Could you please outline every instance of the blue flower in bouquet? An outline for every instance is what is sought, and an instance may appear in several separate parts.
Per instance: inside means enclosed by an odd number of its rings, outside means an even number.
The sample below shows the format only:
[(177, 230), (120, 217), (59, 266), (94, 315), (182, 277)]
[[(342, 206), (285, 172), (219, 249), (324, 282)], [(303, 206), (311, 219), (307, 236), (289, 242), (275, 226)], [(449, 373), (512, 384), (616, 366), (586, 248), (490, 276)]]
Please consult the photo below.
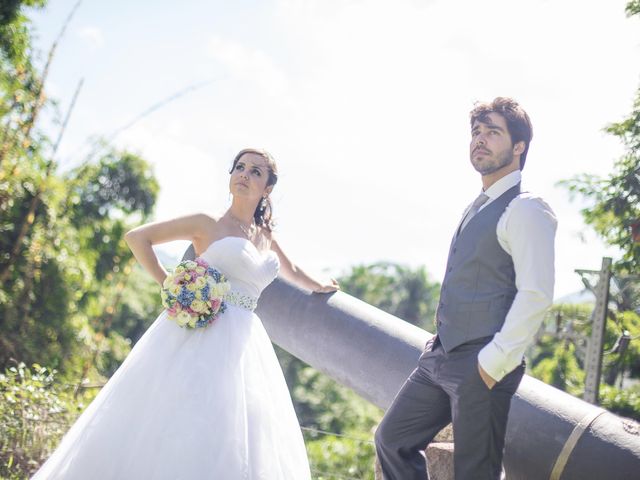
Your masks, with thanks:
[(191, 291), (190, 291), (185, 287), (183, 286), (177, 298), (178, 302), (183, 306), (185, 307), (189, 307), (195, 298), (195, 292)]
[(198, 258), (193, 261), (183, 261), (165, 279), (161, 293), (162, 304), (167, 310), (168, 317), (182, 327), (195, 328), (205, 327), (211, 323), (227, 309), (224, 299), (230, 288), (229, 284), (222, 273), (208, 265), (203, 259)]
[(210, 295), (210, 290), (211, 290), (209, 285), (208, 283), (200, 290), (201, 296), (201, 298), (204, 300), (208, 300)]
[(224, 283), (224, 278), (222, 274), (217, 270), (213, 268), (209, 267), (206, 272), (212, 277), (216, 284), (217, 283)]
[(163, 304), (165, 305), (169, 308), (173, 307), (177, 300), (176, 296), (171, 293), (167, 290), (163, 289), (161, 292), (161, 296)]

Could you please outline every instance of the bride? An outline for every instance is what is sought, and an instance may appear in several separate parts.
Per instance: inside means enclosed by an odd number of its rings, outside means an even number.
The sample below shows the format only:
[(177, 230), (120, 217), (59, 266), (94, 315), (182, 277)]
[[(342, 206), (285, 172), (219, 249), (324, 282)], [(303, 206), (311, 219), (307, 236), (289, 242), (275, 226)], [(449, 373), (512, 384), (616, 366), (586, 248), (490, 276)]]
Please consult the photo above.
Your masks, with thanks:
[(326, 294), (339, 289), (335, 280), (324, 283), (306, 274), (285, 255), (272, 234), (270, 194), (277, 181), (276, 164), (268, 152), (246, 148), (235, 157), (230, 173), (229, 188), (233, 198), (230, 208), (218, 218), (200, 214), (140, 226), (127, 233), (125, 239), (139, 263), (162, 285), (167, 273), (152, 250), (152, 245), (179, 239), (191, 241), (198, 256), (223, 273), (231, 285), (226, 311), (206, 328), (184, 329), (168, 319), (164, 310), (135, 346), (127, 358), (65, 436), (54, 453), (32, 479), (99, 480), (105, 479), (264, 480), (302, 480), (310, 478), (305, 446), (283, 375), (268, 337), (253, 308), (260, 293), (279, 274), (302, 287)]

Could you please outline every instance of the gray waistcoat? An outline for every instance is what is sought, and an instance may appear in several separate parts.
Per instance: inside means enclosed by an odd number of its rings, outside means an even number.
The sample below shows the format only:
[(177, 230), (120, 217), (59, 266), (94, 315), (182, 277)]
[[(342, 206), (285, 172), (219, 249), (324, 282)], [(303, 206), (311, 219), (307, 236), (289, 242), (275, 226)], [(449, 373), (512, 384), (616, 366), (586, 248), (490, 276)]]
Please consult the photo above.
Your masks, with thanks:
[(462, 344), (477, 339), (493, 335), (501, 329), (516, 293), (514, 265), (511, 256), (503, 250), (498, 241), (496, 231), (498, 221), (508, 205), (520, 192), (520, 183), (505, 192), (475, 215), (458, 237), (453, 239), (450, 249), (445, 276), (441, 287), (440, 300), (436, 315), (438, 337), (446, 352)]

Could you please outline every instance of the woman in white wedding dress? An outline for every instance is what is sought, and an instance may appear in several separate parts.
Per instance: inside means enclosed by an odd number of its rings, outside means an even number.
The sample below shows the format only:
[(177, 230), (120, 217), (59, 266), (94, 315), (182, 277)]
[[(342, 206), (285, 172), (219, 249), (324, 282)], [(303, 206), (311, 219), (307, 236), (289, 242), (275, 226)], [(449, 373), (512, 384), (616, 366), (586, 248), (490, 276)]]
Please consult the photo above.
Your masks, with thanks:
[(109, 480), (304, 480), (310, 478), (309, 466), (302, 436), (283, 375), (268, 337), (259, 318), (252, 311), (262, 290), (278, 275), (316, 292), (331, 292), (339, 288), (334, 280), (324, 283), (311, 278), (289, 260), (272, 235), (270, 194), (277, 180), (276, 164), (265, 151), (246, 149), (237, 154), (231, 170), (230, 188), (234, 200), (226, 213), (217, 219), (201, 214), (141, 226), (127, 233), (126, 240), (141, 265), (161, 284), (167, 274), (152, 250), (151, 245), (179, 239), (190, 240), (199, 256), (223, 273), (231, 284), (232, 293), (227, 300), (228, 309), (207, 328), (182, 329), (163, 312), (136, 344), (127, 358), (65, 436), (53, 454), (32, 479)]

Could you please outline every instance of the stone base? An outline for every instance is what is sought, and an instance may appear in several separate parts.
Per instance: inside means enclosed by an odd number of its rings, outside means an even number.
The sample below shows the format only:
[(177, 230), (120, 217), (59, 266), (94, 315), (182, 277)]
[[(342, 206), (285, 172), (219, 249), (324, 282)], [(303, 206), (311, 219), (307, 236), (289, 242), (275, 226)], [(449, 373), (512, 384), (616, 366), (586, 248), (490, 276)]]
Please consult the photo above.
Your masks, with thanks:
[(450, 423), (439, 432), (434, 438), (433, 442), (440, 443), (451, 443), (454, 441), (453, 430), (452, 424)]
[[(453, 443), (445, 442), (436, 442), (429, 445), (425, 452), (428, 463), (429, 480), (454, 480), (453, 453), (454, 448)], [(376, 457), (375, 466), (375, 480), (383, 480), (381, 468), (378, 460)]]
[(428, 464), (429, 480), (454, 480), (454, 470), (453, 455), (454, 447), (453, 443), (431, 443), (427, 448), (426, 453)]

